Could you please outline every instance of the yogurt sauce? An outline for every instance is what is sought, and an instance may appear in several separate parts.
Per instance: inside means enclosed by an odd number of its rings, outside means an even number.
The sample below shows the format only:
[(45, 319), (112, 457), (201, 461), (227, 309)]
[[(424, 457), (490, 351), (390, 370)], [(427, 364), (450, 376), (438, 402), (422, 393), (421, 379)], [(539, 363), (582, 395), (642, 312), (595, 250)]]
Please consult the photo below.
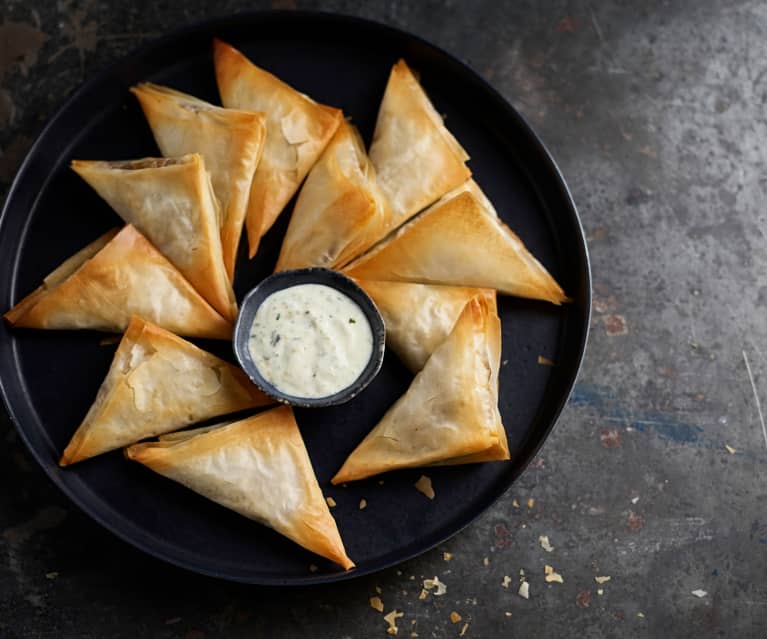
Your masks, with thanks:
[(249, 336), (248, 346), (252, 359), (262, 376), (281, 392), (300, 398), (318, 398), (332, 395), (352, 385), (363, 371), (371, 358), (373, 346), (372, 329), (362, 309), (345, 294), (329, 286), (318, 284), (301, 284), (272, 293), (259, 305)]

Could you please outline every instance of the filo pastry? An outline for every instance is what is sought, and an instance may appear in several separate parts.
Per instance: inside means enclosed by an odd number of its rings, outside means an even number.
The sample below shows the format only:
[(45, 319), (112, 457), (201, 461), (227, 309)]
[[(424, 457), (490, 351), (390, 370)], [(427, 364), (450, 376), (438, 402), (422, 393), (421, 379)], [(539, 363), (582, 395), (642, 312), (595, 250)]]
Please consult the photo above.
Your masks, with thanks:
[(509, 459), (509, 450), (505, 431), (498, 408), (498, 373), (500, 362), (500, 320), (483, 295), (478, 295), (467, 303), (448, 338), (435, 350), (406, 392), (386, 413), (378, 424), (353, 451), (332, 480), (333, 484), (356, 480), (397, 469), (436, 465), (449, 465)]
[(492, 205), (473, 181), (469, 181), (440, 200), (344, 269), (348, 276), (365, 280), (402, 281), (496, 289), (500, 293), (560, 304), (569, 300), (560, 286), (523, 243), (499, 218)]
[(250, 190), (256, 168), (262, 153), (266, 135), (266, 121), (263, 113), (245, 110), (223, 108), (171, 88), (149, 83), (141, 83), (130, 89), (138, 99), (162, 154), (168, 158), (197, 152), (203, 157), (206, 168), (210, 175), (214, 193), (221, 206), (220, 230), (224, 263), (229, 280), (233, 281), (236, 256), (245, 218)]
[(139, 317), (133, 317), (118, 347), (108, 372), (89, 411), (66, 448), (59, 463), (64, 466), (134, 443), (142, 439), (164, 433), (217, 416), (273, 403), (251, 383), (241, 369), (199, 348), (187, 341)]
[(380, 107), (369, 153), (377, 174), (379, 184), (393, 211), (385, 232), (394, 229), (452, 189), (457, 187), (472, 175), (465, 163), (470, 157), (447, 128), (413, 73), (404, 60), (399, 60), (392, 68)]
[(48, 329), (92, 329), (120, 333), (126, 329), (133, 315), (138, 315), (174, 333), (194, 337), (229, 339), (232, 334), (232, 324), (213, 309), (172, 264), (133, 226), (127, 225), (121, 229), (108, 232), (69, 258), (45, 278), (42, 285), (23, 299), (4, 315), (6, 321), (17, 327)]
[(236, 317), (237, 308), (232, 286), (224, 267), (219, 222), (219, 209), (203, 159), (199, 154), (195, 153), (173, 158), (147, 158), (124, 161), (72, 161), (71, 166), (128, 224), (132, 224), (143, 234), (167, 257), (214, 308), (225, 317), (232, 320)]
[(219, 40), (214, 40), (214, 59), (217, 82), (223, 105), (228, 108), (248, 109), (265, 113), (267, 126), (265, 146), (252, 183), (246, 219), (250, 258), (255, 255), (261, 237), (267, 232), (298, 188), (344, 118), (341, 111), (318, 103), (254, 64), (235, 48)]
[(305, 548), (340, 565), (347, 570), (355, 566), (346, 553), (335, 522), (324, 498), (290, 407), (284, 406), (217, 428), (169, 440), (133, 445), (126, 450), (127, 457), (143, 464), (155, 471), (240, 514), (270, 527)]
[(389, 223), (390, 211), (385, 199), (377, 184), (375, 171), (367, 155), (356, 127), (347, 122), (342, 122), (332, 139), (310, 172), (298, 196), (281, 249), (276, 270), (311, 267), (339, 268), (361, 253), (382, 237)]
[(414, 374), (421, 370), (432, 353), (447, 338), (468, 301), (479, 294), (484, 295), (492, 313), (495, 309), (495, 290), (452, 286), (429, 285), (406, 282), (394, 282), (362, 280), (356, 282), (368, 293), (381, 313), (386, 327), (386, 343)]

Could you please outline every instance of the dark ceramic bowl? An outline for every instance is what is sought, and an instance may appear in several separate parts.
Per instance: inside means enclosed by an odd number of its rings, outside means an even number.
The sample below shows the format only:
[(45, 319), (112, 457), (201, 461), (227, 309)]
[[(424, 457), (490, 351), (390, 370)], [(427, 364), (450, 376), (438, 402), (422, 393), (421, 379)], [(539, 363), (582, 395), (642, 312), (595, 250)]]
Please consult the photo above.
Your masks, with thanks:
[[(266, 278), (250, 291), (242, 301), (234, 332), (233, 344), (236, 357), (241, 366), (254, 384), (266, 394), (279, 402), (301, 407), (324, 407), (341, 404), (350, 400), (365, 388), (377, 375), (383, 363), (385, 347), (385, 329), (382, 316), (369, 296), (353, 280), (338, 272), (323, 268), (306, 268), (278, 272)], [(301, 284), (322, 284), (338, 290), (346, 295), (360, 307), (370, 324), (373, 337), (373, 347), (371, 357), (363, 371), (353, 383), (335, 394), (316, 398), (298, 397), (282, 392), (262, 376), (251, 356), (248, 346), (250, 330), (259, 307), (266, 298), (277, 291)]]

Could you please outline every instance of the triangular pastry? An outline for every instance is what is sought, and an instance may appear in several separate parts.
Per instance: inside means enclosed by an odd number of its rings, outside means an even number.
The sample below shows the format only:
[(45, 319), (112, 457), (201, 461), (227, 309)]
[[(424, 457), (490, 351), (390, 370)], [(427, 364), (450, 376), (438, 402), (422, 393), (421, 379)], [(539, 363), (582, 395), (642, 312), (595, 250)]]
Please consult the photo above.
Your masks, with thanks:
[(250, 257), (255, 256), (260, 238), (267, 232), (298, 188), (343, 119), (342, 111), (318, 103), (254, 64), (236, 49), (219, 40), (214, 40), (214, 58), (217, 81), (223, 105), (228, 108), (248, 109), (263, 112), (266, 116), (267, 128), (265, 146), (252, 183), (246, 221)]
[(385, 323), (387, 344), (413, 373), (420, 371), (432, 353), (448, 336), (468, 301), (479, 294), (485, 295), (491, 310), (495, 313), (495, 290), (436, 285), (428, 285), (406, 282), (396, 282), (357, 280), (358, 284), (368, 293), (381, 313)]
[(447, 465), (509, 459), (509, 451), (505, 431), (498, 408), (498, 371), (500, 363), (500, 321), (482, 294), (468, 301), (449, 336), (433, 353), (406, 392), (386, 413), (382, 419), (349, 456), (331, 483), (336, 484), (364, 478), (391, 470), (432, 465)]
[(371, 280), (402, 281), (496, 289), (501, 293), (560, 304), (569, 300), (555, 280), (527, 249), (519, 238), (500, 220), (489, 202), (473, 182), (469, 182), (444, 198), (406, 224), (388, 238), (345, 268), (346, 274), (352, 277)]
[(377, 173), (379, 183), (392, 208), (393, 213), (387, 230), (395, 228), (470, 177), (471, 172), (465, 163), (470, 157), (445, 126), (442, 118), (434, 107), (413, 73), (404, 60), (400, 60), (392, 68), (380, 107), (369, 155)]
[(158, 146), (165, 157), (173, 157), (197, 152), (203, 157), (216, 196), (221, 206), (221, 231), (223, 258), (229, 280), (233, 279), (238, 246), (245, 219), (252, 180), (262, 153), (266, 134), (266, 123), (264, 114), (260, 112), (223, 108), (170, 88), (150, 83), (142, 83), (130, 89), (139, 100)]
[(273, 402), (253, 385), (241, 369), (195, 346), (189, 342), (139, 317), (133, 317), (118, 347), (109, 370), (93, 404), (62, 455), (60, 465), (65, 466), (102, 453), (134, 443), (142, 439), (175, 430), (196, 422), (245, 409), (266, 405)]
[(345, 551), (339, 532), (318, 484), (305, 446), (290, 407), (283, 406), (231, 424), (175, 441), (137, 444), (125, 450), (128, 457), (222, 505), (272, 528), (307, 549), (339, 564), (347, 570), (355, 566)]
[(388, 224), (389, 208), (376, 182), (375, 171), (368, 158), (358, 131), (353, 125), (343, 122), (309, 174), (298, 196), (275, 270), (281, 270), (316, 266), (337, 269), (350, 261), (381, 238)]
[(67, 260), (45, 278), (42, 285), (5, 313), (4, 318), (12, 325), (28, 328), (57, 329), (90, 329), (121, 333), (126, 329), (133, 315), (141, 316), (164, 328), (180, 335), (219, 339), (231, 339), (233, 325), (213, 309), (170, 262), (142, 235), (130, 224), (118, 231), (110, 231)]
[(72, 161), (71, 166), (128, 224), (132, 224), (164, 254), (219, 313), (232, 320), (236, 317), (237, 308), (231, 284), (224, 267), (218, 218), (219, 210), (202, 157), (196, 153), (174, 158), (148, 158), (126, 161)]

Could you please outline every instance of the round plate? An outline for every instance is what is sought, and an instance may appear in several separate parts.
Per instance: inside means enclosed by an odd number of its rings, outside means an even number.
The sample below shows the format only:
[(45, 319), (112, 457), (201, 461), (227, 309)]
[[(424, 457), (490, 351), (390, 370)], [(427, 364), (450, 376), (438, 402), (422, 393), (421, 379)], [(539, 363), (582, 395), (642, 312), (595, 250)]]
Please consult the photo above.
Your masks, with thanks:
[[(347, 573), (258, 524), (225, 509), (113, 452), (62, 470), (55, 462), (92, 402), (110, 364), (115, 347), (100, 344), (105, 335), (93, 332), (11, 330), (0, 326), (0, 372), (2, 392), (9, 414), (35, 458), (55, 483), (90, 516), (127, 541), (157, 557), (200, 573), (245, 582), (280, 585), (336, 581), (373, 572), (423, 553), (463, 529), (511, 486), (542, 444), (569, 396), (583, 355), (590, 316), (590, 274), (585, 240), (571, 196), (552, 158), (522, 117), (472, 70), (440, 49), (402, 31), (359, 19), (315, 13), (277, 12), (246, 14), (216, 19), (177, 32), (133, 53), (82, 86), (50, 121), (29, 153), (9, 193), (0, 224), (0, 308), (4, 313), (58, 264), (120, 220), (86, 183), (67, 168), (71, 159), (126, 159), (160, 154), (129, 86), (142, 80), (165, 84), (218, 104), (211, 50), (214, 35), (234, 45), (257, 63), (319, 101), (343, 108), (369, 142), (390, 68), (400, 56), (420, 73), (423, 85), (452, 132), (471, 155), (470, 169), (503, 218), (575, 300), (562, 307), (506, 297), (498, 298), (503, 330), (500, 407), (512, 451), (512, 461), (427, 469), (437, 495), (431, 502), (412, 487), (421, 470), (402, 471), (341, 487), (330, 487), (329, 480), (350, 452), (408, 386), (413, 377), (390, 351), (379, 375), (365, 391), (346, 405), (295, 412), (322, 489), (339, 504), (332, 510), (356, 570)], [(249, 262), (241, 245), (235, 287), (239, 299), (273, 269), (290, 214), (291, 204), (262, 242), (257, 258)], [(233, 361), (230, 343), (197, 341), (201, 346)], [(539, 355), (554, 361), (556, 366), (539, 365)], [(361, 498), (368, 500), (365, 511), (358, 507)]]

